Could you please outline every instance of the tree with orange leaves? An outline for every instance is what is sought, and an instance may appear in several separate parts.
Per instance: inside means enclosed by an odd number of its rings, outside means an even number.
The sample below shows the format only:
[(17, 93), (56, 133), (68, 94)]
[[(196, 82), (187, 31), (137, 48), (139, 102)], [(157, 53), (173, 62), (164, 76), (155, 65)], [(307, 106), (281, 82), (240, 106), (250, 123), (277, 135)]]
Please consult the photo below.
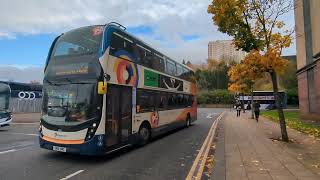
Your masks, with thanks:
[[(213, 0), (208, 9), (208, 13), (213, 15), (212, 19), (214, 24), (218, 26), (218, 30), (233, 37), (235, 46), (249, 53), (242, 64), (231, 69), (229, 73), (232, 82), (229, 88), (231, 90), (246, 90), (247, 86), (258, 77), (256, 76), (250, 76), (266, 72), (270, 74), (271, 79), (275, 96), (276, 106), (278, 110), (281, 132), (283, 141), (288, 141), (285, 119), (279, 96), (278, 89), (277, 74), (281, 72), (288, 62), (281, 58), (282, 49), (290, 46), (292, 38), (291, 36), (293, 32), (292, 30), (286, 30), (284, 22), (280, 20), (281, 16), (291, 11), (294, 7), (293, 0)], [(239, 76), (236, 78), (232, 78), (232, 76)]]

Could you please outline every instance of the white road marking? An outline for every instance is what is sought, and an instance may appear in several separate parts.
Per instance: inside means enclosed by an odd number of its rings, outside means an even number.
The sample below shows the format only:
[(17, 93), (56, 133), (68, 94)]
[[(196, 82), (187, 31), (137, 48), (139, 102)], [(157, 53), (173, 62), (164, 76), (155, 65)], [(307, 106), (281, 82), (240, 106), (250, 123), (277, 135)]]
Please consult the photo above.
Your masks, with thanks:
[[(4, 149), (9, 149), (11, 150), (0, 151), (0, 155), (3, 154), (12, 153), (10, 152), (15, 152), (26, 149), (31, 148), (32, 148), (32, 145), (35, 145), (33, 144), (31, 145), (21, 146), (15, 146), (7, 148)], [(10, 149), (11, 148), (13, 149)]]
[(65, 180), (70, 179), (70, 178), (79, 174), (85, 170), (81, 170), (77, 171), (59, 180)]
[(0, 154), (4, 154), (17, 151), (16, 149), (10, 149), (12, 150), (2, 151), (1, 150)]
[(211, 113), (207, 114), (206, 118), (210, 119), (214, 117), (211, 117), (217, 114), (218, 113)]

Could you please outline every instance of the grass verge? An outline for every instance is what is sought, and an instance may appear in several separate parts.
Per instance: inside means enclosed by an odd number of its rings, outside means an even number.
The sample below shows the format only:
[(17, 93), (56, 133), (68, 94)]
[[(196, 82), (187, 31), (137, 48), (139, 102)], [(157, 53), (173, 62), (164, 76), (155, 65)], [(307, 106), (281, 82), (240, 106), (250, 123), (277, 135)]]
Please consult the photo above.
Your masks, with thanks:
[[(300, 120), (298, 111), (284, 111), (285, 116), (286, 120), (286, 125), (291, 128), (299, 131), (304, 133), (312, 135), (316, 137), (320, 137), (320, 127), (312, 124), (306, 123)], [(275, 122), (279, 123), (278, 116), (278, 112), (275, 110), (271, 110), (273, 111), (262, 111), (261, 114), (262, 116), (266, 117)]]

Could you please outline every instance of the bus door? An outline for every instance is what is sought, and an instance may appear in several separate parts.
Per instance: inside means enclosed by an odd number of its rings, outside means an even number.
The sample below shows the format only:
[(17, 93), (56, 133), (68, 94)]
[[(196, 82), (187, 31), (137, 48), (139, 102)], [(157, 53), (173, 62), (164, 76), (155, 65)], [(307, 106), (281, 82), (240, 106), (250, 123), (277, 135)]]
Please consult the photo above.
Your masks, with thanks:
[(131, 134), (132, 124), (132, 87), (124, 86), (113, 85), (109, 85), (107, 93), (107, 104), (106, 135), (106, 145), (109, 147), (113, 145), (127, 141)]

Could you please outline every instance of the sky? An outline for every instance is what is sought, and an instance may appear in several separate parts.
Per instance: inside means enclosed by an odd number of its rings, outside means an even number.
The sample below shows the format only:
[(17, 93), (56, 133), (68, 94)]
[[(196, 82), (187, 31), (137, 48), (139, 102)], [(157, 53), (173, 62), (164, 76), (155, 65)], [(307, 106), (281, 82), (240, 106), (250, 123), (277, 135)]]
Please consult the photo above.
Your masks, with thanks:
[[(193, 63), (202, 63), (206, 61), (207, 57), (207, 46), (209, 41), (220, 40), (228, 40), (232, 38), (220, 32), (219, 32), (212, 22), (211, 15), (207, 13), (207, 8), (211, 1), (207, 0), (146, 0), (142, 1), (132, 0), (54, 0), (47, 1), (37, 0), (17, 0), (0, 0), (0, 80), (11, 80), (21, 82), (29, 82), (33, 80), (42, 82), (43, 67), (51, 44), (55, 37), (64, 32), (78, 27), (96, 24), (105, 24), (112, 21), (116, 21), (127, 27), (127, 31), (143, 40), (161, 52), (174, 59), (179, 62), (184, 59)], [(288, 25), (294, 27), (293, 11), (283, 19)], [(292, 46), (284, 51), (284, 55), (295, 55), (295, 43)]]

